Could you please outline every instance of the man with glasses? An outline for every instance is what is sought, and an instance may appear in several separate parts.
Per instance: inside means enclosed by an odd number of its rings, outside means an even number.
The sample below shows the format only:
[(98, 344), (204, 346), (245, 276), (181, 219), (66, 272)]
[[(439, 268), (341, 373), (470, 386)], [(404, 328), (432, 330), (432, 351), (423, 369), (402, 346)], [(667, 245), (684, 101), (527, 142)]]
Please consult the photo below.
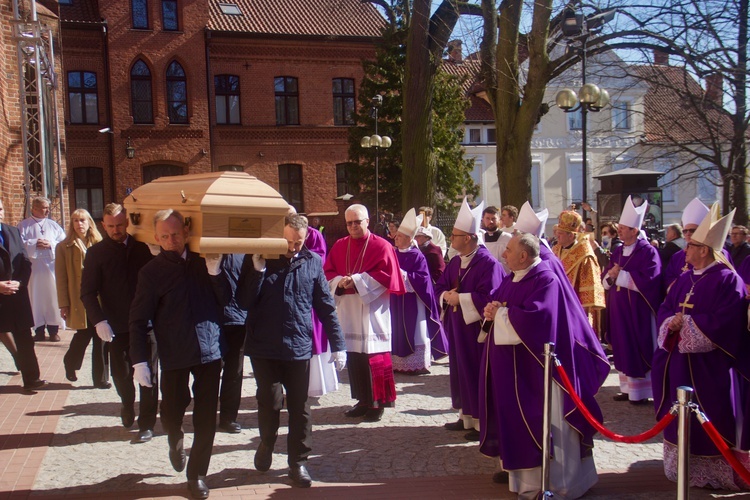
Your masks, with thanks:
[(732, 227), (730, 235), (731, 235), (731, 247), (728, 249), (731, 257), (731, 262), (736, 269), (738, 269), (747, 256), (750, 255), (750, 244), (746, 241), (748, 232), (748, 230), (745, 226), (737, 225)]
[[(685, 208), (682, 217), (683, 235), (686, 245), (691, 242), (693, 234), (703, 219), (708, 215), (709, 211), (708, 207), (701, 202), (698, 198), (694, 198)], [(667, 290), (682, 273), (691, 269), (690, 264), (686, 262), (686, 255), (684, 249), (673, 254), (664, 270), (664, 278), (663, 283)]]
[(451, 398), (453, 408), (459, 410), (459, 417), (457, 421), (445, 424), (445, 429), (457, 431), (470, 431), (464, 435), (467, 440), (479, 441), (479, 382), (482, 365), (483, 344), (477, 341), (480, 335), (482, 314), (494, 290), (498, 288), (505, 274), (502, 266), (483, 245), (479, 244), (478, 236), (483, 208), (483, 203), (472, 211), (465, 198), (451, 233), (451, 247), (458, 253), (451, 260), (442, 276), (435, 285), (435, 293), (442, 308), (441, 317), (449, 345)]
[(661, 274), (661, 262), (657, 250), (645, 239), (639, 237), (640, 228), (647, 210), (647, 202), (636, 208), (629, 195), (619, 221), (618, 231), (624, 245), (613, 251), (609, 265), (604, 271), (603, 286), (608, 291), (609, 323), (608, 329), (616, 368), (620, 374), (620, 392), (613, 397), (615, 401), (629, 401), (633, 404), (648, 404), (648, 399), (652, 397), (651, 378), (651, 361), (654, 353), (655, 329), (655, 313), (662, 301)]
[[(722, 437), (737, 449), (748, 450), (746, 432), (738, 433), (735, 415), (741, 414), (739, 398), (734, 398), (733, 367), (747, 378), (748, 372), (747, 336), (745, 291), (742, 281), (729, 265), (721, 251), (735, 211), (718, 220), (719, 208), (716, 202), (710, 212), (699, 225), (686, 249), (686, 261), (692, 266), (691, 270), (680, 275), (670, 289), (657, 315), (658, 341), (653, 360), (653, 388), (657, 421), (668, 413), (677, 397), (677, 389), (680, 385), (693, 387), (695, 401), (699, 401), (701, 411), (705, 412)], [(694, 427), (689, 434), (690, 466), (690, 487), (735, 490), (742, 488), (707, 433)], [(668, 480), (677, 481), (678, 450), (677, 445), (677, 422), (672, 422), (664, 431), (664, 470)]]
[(396, 395), (391, 354), (391, 329), (390, 300), (391, 294), (404, 294), (405, 289), (394, 247), (387, 241), (368, 230), (369, 216), (366, 206), (355, 204), (346, 209), (345, 216), (349, 236), (339, 239), (333, 246), (326, 259), (324, 270), (335, 299), (338, 316), (346, 342), (348, 370), (352, 396), (358, 403), (344, 414), (351, 418), (364, 417), (365, 421), (379, 421), (383, 416), (384, 408), (394, 406)]

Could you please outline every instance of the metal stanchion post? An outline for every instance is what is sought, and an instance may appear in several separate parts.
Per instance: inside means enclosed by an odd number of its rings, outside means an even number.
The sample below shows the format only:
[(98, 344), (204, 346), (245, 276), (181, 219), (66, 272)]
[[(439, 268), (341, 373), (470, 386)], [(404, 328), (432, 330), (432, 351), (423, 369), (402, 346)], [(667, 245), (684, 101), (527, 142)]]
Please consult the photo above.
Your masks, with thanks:
[(678, 452), (677, 475), (677, 500), (687, 500), (689, 497), (689, 456), (690, 452), (689, 437), (689, 423), (693, 390), (691, 387), (683, 386), (677, 387), (677, 398), (679, 407), (678, 420), (678, 433), (677, 440)]
[(542, 498), (551, 498), (553, 495), (549, 488), (550, 463), (551, 423), (551, 400), (553, 360), (555, 344), (551, 342), (545, 344), (544, 357), (545, 355), (544, 372), (544, 391), (543, 414), (542, 453), (542, 485), (541, 483)]

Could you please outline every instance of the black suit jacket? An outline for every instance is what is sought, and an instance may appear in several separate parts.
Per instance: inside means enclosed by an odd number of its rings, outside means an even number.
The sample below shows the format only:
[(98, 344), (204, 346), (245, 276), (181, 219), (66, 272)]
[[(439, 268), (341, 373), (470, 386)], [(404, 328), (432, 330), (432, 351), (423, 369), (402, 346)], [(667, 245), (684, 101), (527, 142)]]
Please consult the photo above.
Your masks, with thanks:
[(33, 326), (33, 318), (27, 286), (31, 273), (31, 262), (27, 255), (18, 228), (2, 223), (2, 233), (6, 245), (0, 245), (0, 281), (15, 280), (21, 283), (21, 289), (14, 295), (0, 295), (0, 332), (14, 332), (24, 328), (28, 329)]

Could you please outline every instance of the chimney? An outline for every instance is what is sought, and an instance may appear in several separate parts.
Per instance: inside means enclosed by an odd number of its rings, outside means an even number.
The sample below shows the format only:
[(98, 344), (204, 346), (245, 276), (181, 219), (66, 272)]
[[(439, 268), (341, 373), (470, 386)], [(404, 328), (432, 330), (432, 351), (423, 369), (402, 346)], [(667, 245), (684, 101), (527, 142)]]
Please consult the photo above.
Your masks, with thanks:
[(706, 100), (718, 105), (723, 104), (723, 75), (719, 73), (714, 73), (705, 77), (706, 86), (705, 95)]
[(654, 57), (654, 64), (656, 65), (669, 66), (669, 54), (659, 49), (654, 49), (653, 53)]
[(462, 55), (462, 41), (458, 39), (450, 41), (447, 48), (448, 52), (448, 59), (452, 62), (458, 64), (462, 63), (463, 60)]

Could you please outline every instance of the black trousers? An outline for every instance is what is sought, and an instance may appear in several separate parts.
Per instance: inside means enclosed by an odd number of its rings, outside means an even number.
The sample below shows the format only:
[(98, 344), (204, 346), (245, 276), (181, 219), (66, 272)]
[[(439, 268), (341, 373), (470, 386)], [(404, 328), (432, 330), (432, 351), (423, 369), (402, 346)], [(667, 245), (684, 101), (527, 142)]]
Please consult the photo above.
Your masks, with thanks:
[(192, 393), (194, 400), (193, 416), (194, 438), (187, 466), (187, 476), (188, 480), (206, 476), (210, 461), (216, 428), (216, 417), (221, 367), (221, 360), (181, 369), (162, 371), (161, 378), (161, 422), (167, 433), (170, 447), (174, 447), (184, 439), (184, 433), (182, 425), (185, 412), (191, 401), (189, 380), (191, 373), (193, 377)]
[(109, 369), (109, 346), (100, 340), (93, 325), (85, 329), (77, 330), (70, 342), (69, 348), (63, 358), (63, 362), (66, 369), (80, 370), (82, 366), (86, 351), (91, 340), (93, 340), (92, 355), (92, 379), (95, 386), (99, 386), (108, 383), (110, 378)]
[[(129, 332), (117, 333), (109, 346), (111, 371), (114, 384), (123, 405), (128, 406), (133, 406), (135, 399), (135, 390), (132, 365), (129, 353)], [(151, 358), (149, 365), (152, 376), (152, 388), (139, 386), (140, 396), (140, 406), (138, 415), (138, 427), (140, 431), (153, 430), (156, 421), (158, 406), (158, 356), (156, 343), (153, 332), (149, 332), (149, 343), (151, 347)]]
[(240, 405), (243, 379), (244, 359), (244, 349), (246, 334), (245, 325), (223, 325), (222, 331), (226, 344), (226, 352), (223, 358), (223, 369), (220, 392), (220, 422), (236, 422)]
[(289, 418), (289, 429), (287, 441), (288, 463), (290, 467), (294, 465), (303, 465), (307, 460), (311, 451), (312, 441), (312, 424), (308, 401), (309, 369), (309, 360), (287, 361), (250, 357), (257, 386), (257, 397), (259, 428), (261, 441), (273, 450), (278, 433), (279, 423), (283, 400), (282, 386), (286, 391), (286, 399)]
[(15, 331), (11, 332), (14, 338), (18, 352), (16, 361), (20, 370), (22, 375), (23, 385), (26, 386), (40, 379), (40, 370), (37, 357), (35, 353), (33, 337), (29, 328), (22, 328)]

